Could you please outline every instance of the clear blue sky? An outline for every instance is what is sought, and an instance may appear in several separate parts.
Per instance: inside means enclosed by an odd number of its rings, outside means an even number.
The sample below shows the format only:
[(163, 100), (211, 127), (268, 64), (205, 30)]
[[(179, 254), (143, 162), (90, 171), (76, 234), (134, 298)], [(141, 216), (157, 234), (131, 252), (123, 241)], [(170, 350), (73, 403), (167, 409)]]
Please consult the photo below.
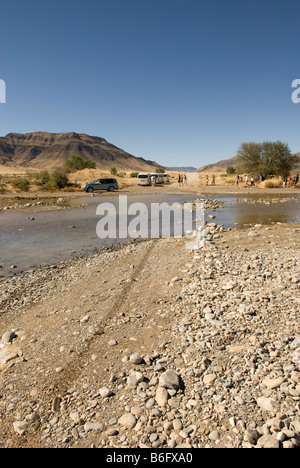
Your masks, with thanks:
[(299, 47), (300, 2), (295, 0), (28, 0), (0, 0), (0, 79), (5, 80), (7, 89), (7, 104), (0, 104), (0, 136), (13, 132), (25, 133), (37, 131), (64, 132), (71, 131), (99, 136), (135, 155), (171, 166), (191, 165), (197, 167), (234, 156), (240, 144), (247, 141), (281, 140), (289, 144), (293, 152), (300, 152), (300, 105), (291, 102), (292, 81), (300, 77)]

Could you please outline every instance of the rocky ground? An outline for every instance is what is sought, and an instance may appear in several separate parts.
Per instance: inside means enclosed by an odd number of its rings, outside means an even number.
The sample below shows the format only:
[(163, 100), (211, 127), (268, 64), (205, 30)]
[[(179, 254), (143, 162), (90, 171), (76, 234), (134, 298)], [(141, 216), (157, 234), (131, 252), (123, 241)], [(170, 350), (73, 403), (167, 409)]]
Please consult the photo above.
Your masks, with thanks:
[(13, 278), (1, 280), (1, 334), (5, 349), (0, 350), (0, 420), (1, 424), (0, 447), (59, 447), (186, 448), (219, 447), (240, 448), (257, 447), (292, 448), (300, 446), (300, 331), (299, 327), (300, 293), (299, 225), (256, 226), (250, 229), (222, 232), (211, 223), (204, 248), (196, 251), (187, 250), (184, 240), (163, 239), (132, 243), (119, 249), (105, 250), (86, 259), (76, 259)]
[(69, 193), (64, 196), (64, 194), (56, 194), (44, 196), (40, 194), (32, 195), (25, 194), (22, 196), (16, 194), (8, 196), (0, 196), (0, 212), (15, 211), (37, 212), (64, 209), (66, 208), (66, 201), (69, 207), (76, 207), (85, 206), (77, 201), (81, 194), (77, 196), (71, 193)]

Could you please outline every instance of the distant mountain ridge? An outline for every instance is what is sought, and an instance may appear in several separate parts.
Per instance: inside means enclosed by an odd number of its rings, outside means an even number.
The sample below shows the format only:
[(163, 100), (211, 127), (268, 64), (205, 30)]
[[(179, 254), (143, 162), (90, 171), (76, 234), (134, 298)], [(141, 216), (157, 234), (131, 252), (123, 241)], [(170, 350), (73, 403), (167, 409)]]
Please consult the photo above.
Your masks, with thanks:
[(231, 166), (236, 167), (239, 165), (238, 157), (236, 156), (231, 158), (224, 160), (219, 161), (215, 163), (203, 166), (199, 168), (198, 168), (196, 172), (200, 173), (201, 172), (213, 172), (211, 171), (218, 172), (222, 172), (226, 171), (227, 168)]
[(165, 168), (171, 171), (188, 172), (193, 172), (197, 170), (197, 168), (193, 167), (189, 167), (183, 166), (185, 167), (167, 167)]
[(162, 166), (155, 162), (146, 160), (140, 157), (134, 156), (108, 142), (103, 137), (91, 136), (81, 133), (70, 132), (63, 133), (34, 132), (25, 134), (11, 133), (4, 137), (0, 137), (0, 164), (10, 166), (18, 166), (26, 168), (49, 169), (61, 166), (73, 155), (95, 162), (97, 168), (104, 170), (109, 170), (113, 167), (120, 171), (153, 171)]

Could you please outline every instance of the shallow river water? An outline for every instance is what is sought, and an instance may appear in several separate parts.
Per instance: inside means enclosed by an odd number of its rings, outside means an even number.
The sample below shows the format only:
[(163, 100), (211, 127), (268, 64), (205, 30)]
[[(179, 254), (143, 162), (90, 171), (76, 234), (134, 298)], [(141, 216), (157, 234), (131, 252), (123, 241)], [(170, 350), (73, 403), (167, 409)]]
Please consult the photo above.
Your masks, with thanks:
[[(224, 224), (224, 228), (240, 228), (257, 224), (261, 224), (265, 225), (278, 222), (285, 223), (291, 223), (300, 222), (300, 194), (285, 196), (264, 195), (264, 196), (254, 194), (246, 196), (242, 195), (234, 195), (218, 196), (217, 199), (224, 203), (223, 208), (214, 213), (216, 217), (214, 221), (218, 224)], [(215, 197), (206, 197), (212, 199)]]
[[(108, 239), (99, 239), (96, 233), (96, 227), (100, 217), (96, 215), (97, 206), (103, 202), (111, 202), (115, 207), (118, 215), (119, 194), (114, 193), (106, 196), (85, 197), (76, 201), (87, 205), (83, 208), (67, 208), (63, 210), (32, 212), (4, 212), (0, 213), (0, 275), (7, 276), (13, 275), (36, 266), (54, 264), (69, 259), (73, 255), (82, 256), (119, 241)], [(223, 206), (215, 211), (206, 213), (214, 216), (213, 220), (207, 218), (208, 222), (212, 221), (218, 224), (223, 224), (225, 228), (239, 228), (260, 223), (269, 224), (278, 222), (285, 223), (300, 222), (300, 195), (288, 196), (246, 196), (225, 195), (227, 196), (206, 197), (210, 199), (216, 198), (222, 202)], [(195, 195), (179, 194), (130, 194), (128, 198), (128, 205), (135, 203), (144, 203), (149, 209), (149, 219), (151, 203), (176, 203), (190, 202), (195, 199)]]

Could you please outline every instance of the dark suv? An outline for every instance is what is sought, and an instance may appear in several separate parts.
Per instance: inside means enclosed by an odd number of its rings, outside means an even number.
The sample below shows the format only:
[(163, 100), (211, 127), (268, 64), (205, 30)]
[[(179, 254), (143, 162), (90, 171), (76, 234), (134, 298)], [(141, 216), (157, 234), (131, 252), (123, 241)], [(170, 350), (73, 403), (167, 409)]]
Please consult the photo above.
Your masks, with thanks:
[(104, 190), (111, 191), (118, 190), (119, 187), (117, 182), (116, 179), (98, 179), (93, 182), (82, 186), (82, 190), (91, 193), (98, 190)]

